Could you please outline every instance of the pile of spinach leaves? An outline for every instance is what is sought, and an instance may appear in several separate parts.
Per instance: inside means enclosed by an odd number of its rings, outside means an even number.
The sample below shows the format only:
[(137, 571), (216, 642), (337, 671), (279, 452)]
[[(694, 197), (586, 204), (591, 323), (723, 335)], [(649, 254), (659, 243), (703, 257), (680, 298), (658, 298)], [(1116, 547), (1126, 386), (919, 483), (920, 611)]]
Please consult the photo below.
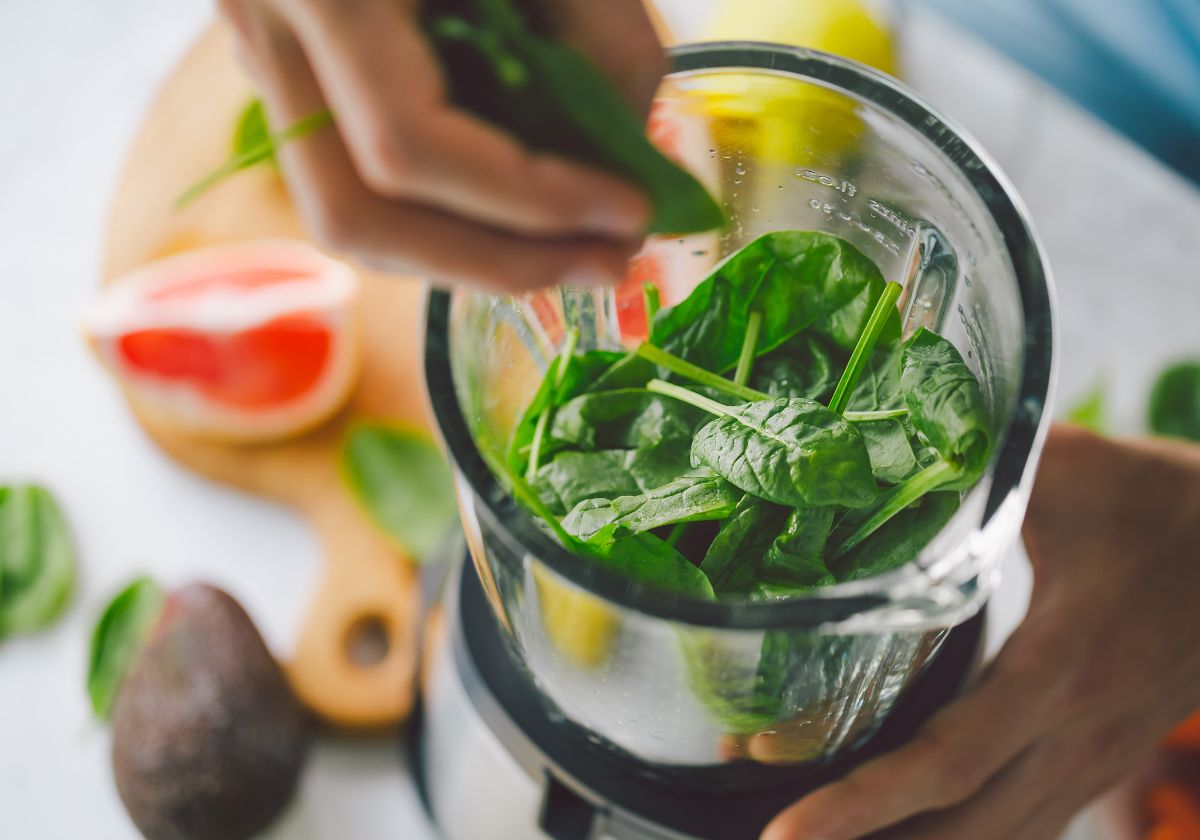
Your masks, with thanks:
[(898, 309), (899, 284), (886, 283), (874, 263), (844, 240), (823, 232), (787, 231), (766, 234), (722, 262), (683, 302), (655, 313), (648, 342), (628, 353), (577, 350), (573, 332), (514, 429), (503, 466), (516, 495), (570, 549), (658, 589), (701, 598), (780, 599), (820, 587), (883, 573), (911, 561), (956, 511), (960, 494), (980, 477), (992, 452), (991, 418), (978, 382), (952, 343), (923, 327), (902, 341)]

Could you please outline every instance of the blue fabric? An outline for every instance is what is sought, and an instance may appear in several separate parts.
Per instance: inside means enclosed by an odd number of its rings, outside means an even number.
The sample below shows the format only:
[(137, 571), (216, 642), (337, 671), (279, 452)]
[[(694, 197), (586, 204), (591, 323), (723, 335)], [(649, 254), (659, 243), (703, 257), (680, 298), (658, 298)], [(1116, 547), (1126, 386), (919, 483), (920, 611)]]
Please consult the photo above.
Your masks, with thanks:
[(1200, 185), (1200, 0), (908, 0), (933, 7), (986, 40)]

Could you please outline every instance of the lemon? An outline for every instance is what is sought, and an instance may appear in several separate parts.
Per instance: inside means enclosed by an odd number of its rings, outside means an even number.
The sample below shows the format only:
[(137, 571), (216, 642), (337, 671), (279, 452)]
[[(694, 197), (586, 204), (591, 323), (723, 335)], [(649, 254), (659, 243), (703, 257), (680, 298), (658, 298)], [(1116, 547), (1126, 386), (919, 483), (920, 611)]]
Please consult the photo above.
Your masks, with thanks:
[[(836, 171), (848, 153), (856, 149), (862, 130), (857, 101), (817, 85), (800, 85), (788, 79), (766, 76), (750, 78), (715, 75), (695, 81), (713, 121), (714, 136), (724, 149), (762, 161)], [(781, 2), (777, 0), (720, 0), (703, 40), (757, 40), (821, 50), (867, 64), (888, 73), (895, 73), (896, 57), (890, 32), (863, 4), (854, 0), (807, 0), (803, 2)]]
[(610, 655), (619, 624), (619, 617), (613, 608), (596, 596), (561, 581), (541, 566), (532, 563), (531, 567), (537, 591), (543, 625), (549, 638), (558, 650), (578, 666), (590, 668), (603, 664)]
[(748, 40), (765, 41), (821, 50), (867, 64), (885, 72), (895, 74), (896, 58), (891, 34), (863, 3), (856, 0), (803, 0), (788, 2), (781, 0), (720, 0), (707, 29), (705, 40)]

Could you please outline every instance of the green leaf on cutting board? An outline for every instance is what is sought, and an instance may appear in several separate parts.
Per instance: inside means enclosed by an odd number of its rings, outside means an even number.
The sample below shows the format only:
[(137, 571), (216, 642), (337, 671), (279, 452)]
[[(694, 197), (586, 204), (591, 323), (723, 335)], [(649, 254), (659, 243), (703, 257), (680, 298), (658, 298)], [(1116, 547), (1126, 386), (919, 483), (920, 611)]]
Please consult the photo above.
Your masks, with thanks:
[(365, 423), (354, 426), (347, 434), (342, 449), (342, 472), (349, 489), (381, 531), (416, 562), (427, 560), (457, 519), (457, 508), (449, 467), (436, 446), (424, 433), (398, 427)]
[(0, 486), (0, 639), (16, 634), (30, 632), (44, 627), (57, 617), (65, 606), (74, 584), (76, 563), (74, 547), (62, 512), (48, 490), (36, 485)]
[(87, 688), (93, 711), (100, 720), (108, 720), (121, 685), (128, 671), (147, 641), (151, 630), (162, 610), (164, 593), (155, 581), (143, 576), (134, 580), (118, 593), (106, 607), (96, 625), (91, 638), (87, 679)]
[(1172, 365), (1161, 373), (1153, 386), (1149, 403), (1148, 420), (1151, 431), (1155, 434), (1200, 442), (1200, 361), (1190, 361)]
[(261, 101), (255, 99), (244, 109), (237, 122), (233, 142), (233, 153), (220, 165), (193, 183), (176, 198), (174, 208), (178, 210), (187, 206), (221, 182), (240, 171), (274, 160), (277, 148), (289, 142), (311, 134), (332, 123), (332, 113), (324, 111), (304, 117), (278, 132), (266, 134), (267, 124)]

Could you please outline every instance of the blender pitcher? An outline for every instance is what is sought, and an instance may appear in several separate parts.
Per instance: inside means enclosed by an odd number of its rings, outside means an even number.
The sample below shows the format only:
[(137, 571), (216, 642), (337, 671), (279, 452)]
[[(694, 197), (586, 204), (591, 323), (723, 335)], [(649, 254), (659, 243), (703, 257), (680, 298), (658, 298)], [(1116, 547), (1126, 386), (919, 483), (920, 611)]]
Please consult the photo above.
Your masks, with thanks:
[[(547, 725), (595, 761), (672, 792), (786, 789), (779, 802), (799, 795), (795, 780), (820, 781), (813, 768), (841, 767), (863, 756), (891, 713), (936, 665), (949, 637), (970, 636), (950, 678), (959, 686), (978, 637), (979, 614), (996, 585), (999, 560), (1017, 537), (1044, 432), (1051, 375), (1051, 308), (1046, 265), (1023, 209), (1004, 178), (973, 140), (889, 76), (823, 53), (748, 42), (678, 47), (651, 117), (650, 134), (705, 182), (725, 208), (731, 223), (716, 233), (652, 239), (635, 260), (634, 279), (614, 291), (558, 288), (525, 295), (496, 295), (464, 288), (430, 293), (426, 363), (432, 403), (454, 465), (465, 535), (483, 598), (490, 605), (497, 646), (487, 659), (510, 656), (514, 678)], [(790, 229), (824, 230), (850, 241), (904, 287), (900, 305), (905, 334), (928, 326), (954, 342), (981, 382), (999, 443), (984, 477), (964, 496), (960, 509), (914, 562), (881, 576), (825, 587), (782, 602), (696, 601), (647, 588), (562, 548), (511, 499), (487, 465), (486, 452), (499, 454), (570, 327), (579, 329), (578, 349), (626, 349), (646, 336), (640, 281), (657, 283), (664, 307), (677, 303), (721, 259), (766, 232)], [(673, 833), (628, 836), (723, 836), (715, 824), (698, 818), (671, 826)], [(658, 825), (676, 818), (651, 815), (632, 805), (636, 817)], [(594, 799), (586, 784), (568, 773), (567, 787)], [(769, 812), (745, 823), (762, 826)]]

